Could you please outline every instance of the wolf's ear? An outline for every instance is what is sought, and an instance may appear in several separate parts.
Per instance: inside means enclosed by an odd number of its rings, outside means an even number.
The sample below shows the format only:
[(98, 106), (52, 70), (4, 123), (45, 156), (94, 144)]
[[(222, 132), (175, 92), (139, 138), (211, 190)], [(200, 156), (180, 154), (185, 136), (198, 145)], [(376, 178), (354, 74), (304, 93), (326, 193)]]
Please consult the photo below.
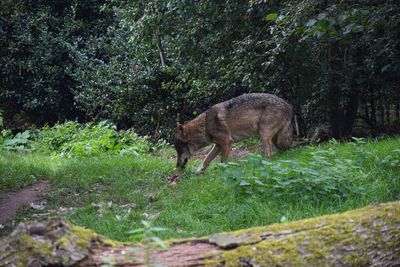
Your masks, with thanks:
[(178, 132), (181, 132), (183, 135), (184, 130), (182, 125), (178, 122), (177, 123)]

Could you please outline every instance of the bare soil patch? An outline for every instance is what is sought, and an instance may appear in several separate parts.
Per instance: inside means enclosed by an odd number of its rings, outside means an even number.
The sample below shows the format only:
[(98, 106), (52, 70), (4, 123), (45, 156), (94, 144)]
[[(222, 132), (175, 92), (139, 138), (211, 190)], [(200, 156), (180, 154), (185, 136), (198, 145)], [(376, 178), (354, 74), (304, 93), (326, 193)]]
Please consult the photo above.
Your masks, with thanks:
[(29, 204), (37, 202), (41, 197), (44, 193), (51, 185), (49, 181), (41, 181), (21, 190), (16, 192), (4, 191), (0, 190), (0, 225), (6, 221), (10, 218), (14, 217), (17, 213), (18, 209), (24, 204)]

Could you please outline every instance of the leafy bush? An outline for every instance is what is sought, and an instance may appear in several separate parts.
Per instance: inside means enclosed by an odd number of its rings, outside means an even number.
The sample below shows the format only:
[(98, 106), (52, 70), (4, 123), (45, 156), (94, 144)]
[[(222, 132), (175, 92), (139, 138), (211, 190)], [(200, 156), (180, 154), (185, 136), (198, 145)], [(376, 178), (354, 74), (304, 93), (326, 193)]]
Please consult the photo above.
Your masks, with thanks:
[(14, 136), (12, 134), (10, 130), (3, 130), (2, 133), (4, 139), (3, 142), (3, 146), (8, 149), (6, 150), (18, 151), (23, 150), (28, 144), (30, 140), (31, 136), (31, 132), (28, 130), (18, 133)]
[(138, 136), (133, 130), (120, 131), (116, 131), (116, 126), (108, 121), (102, 121), (97, 124), (92, 123), (80, 124), (76, 122), (68, 121), (62, 124), (57, 124), (52, 127), (46, 126), (39, 130), (22, 132), (13, 136), (9, 130), (3, 130), (2, 133), (4, 140), (0, 145), (3, 150), (8, 150), (19, 151), (26, 150), (47, 153), (51, 153), (55, 157), (79, 158), (93, 156), (98, 156), (102, 154), (120, 155), (125, 154), (137, 156), (139, 154), (153, 151), (161, 146), (166, 146), (165, 141), (160, 141), (156, 144), (152, 144), (147, 136), (143, 137)]
[[(30, 130), (25, 130), (27, 131), (17, 133), (14, 137), (11, 130), (9, 129), (4, 129), (0, 131), (0, 149), (11, 151), (17, 151), (24, 150), (28, 145), (32, 138), (32, 135)], [(0, 109), (0, 130), (3, 125), (2, 114)]]
[[(27, 113), (31, 120), (41, 125), (45, 122), (54, 122), (73, 118), (82, 117), (75, 105), (73, 92), (80, 80), (71, 76), (68, 70), (74, 68), (75, 60), (72, 55), (77, 50), (84, 54), (96, 45), (96, 39), (105, 36), (108, 27), (113, 24), (113, 15), (101, 10), (101, 7), (106, 1), (53, 1), (39, 1), (33, 2), (24, 0), (8, 1), (2, 1), (0, 8), (0, 28), (2, 33), (0, 37), (0, 78), (1, 89), (0, 93), (0, 106), (4, 111), (7, 117), (11, 118), (22, 110)], [(97, 52), (99, 57), (104, 55), (100, 48)], [(15, 121), (6, 120), (12, 125)]]
[(256, 193), (271, 194), (277, 197), (284, 196), (294, 196), (305, 199), (312, 198), (344, 198), (351, 194), (360, 194), (363, 188), (357, 185), (358, 179), (364, 175), (360, 170), (358, 158), (346, 154), (346, 158), (338, 157), (337, 151), (333, 148), (324, 150), (316, 150), (309, 153), (311, 157), (307, 160), (296, 159), (271, 161), (265, 160), (260, 154), (251, 154), (248, 158), (237, 163), (230, 162), (226, 164), (220, 164), (223, 167), (222, 176), (226, 178), (228, 184), (232, 184), (236, 185), (238, 189), (248, 194)]

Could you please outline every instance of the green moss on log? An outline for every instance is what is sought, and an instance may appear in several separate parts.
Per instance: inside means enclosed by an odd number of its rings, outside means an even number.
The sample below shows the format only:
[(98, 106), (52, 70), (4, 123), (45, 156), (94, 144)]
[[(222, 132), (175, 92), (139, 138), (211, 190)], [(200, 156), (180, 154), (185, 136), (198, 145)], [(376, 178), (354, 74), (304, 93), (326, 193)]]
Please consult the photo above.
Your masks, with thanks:
[[(382, 204), (377, 210), (376, 204), (361, 209), (338, 214), (274, 225), (243, 230), (230, 233), (224, 233), (210, 237), (210, 241), (224, 240), (222, 247), (235, 247), (237, 248), (222, 252), (219, 259), (207, 264), (223, 264), (227, 266), (238, 266), (246, 262), (253, 265), (270, 266), (281, 266), (292, 265), (296, 266), (307, 265), (349, 265), (356, 266), (374, 263), (374, 259), (386, 253), (392, 253), (394, 249), (400, 245), (400, 206), (398, 202)], [(236, 241), (251, 235), (254, 240), (245, 245)], [(254, 235), (258, 236), (263, 241), (258, 241)]]
[(64, 266), (71, 266), (87, 257), (90, 248), (104, 246), (121, 247), (123, 244), (104, 237), (90, 230), (77, 226), (73, 225), (64, 218), (55, 217), (51, 218), (47, 218), (32, 224), (27, 224), (21, 223), (11, 235), (1, 240), (0, 245), (1, 256), (0, 257), (0, 266), (7, 266), (11, 263), (17, 266), (23, 266), (32, 265), (35, 263), (42, 265), (55, 264), (61, 264)]

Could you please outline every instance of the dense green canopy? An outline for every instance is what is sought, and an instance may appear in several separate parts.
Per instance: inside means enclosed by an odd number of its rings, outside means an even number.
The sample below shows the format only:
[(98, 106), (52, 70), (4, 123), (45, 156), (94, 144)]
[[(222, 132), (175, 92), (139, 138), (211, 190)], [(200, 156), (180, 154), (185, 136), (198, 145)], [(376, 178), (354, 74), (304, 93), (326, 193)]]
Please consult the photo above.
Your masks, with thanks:
[(323, 129), (334, 138), (352, 134), (360, 126), (368, 133), (392, 133), (400, 130), (400, 2), (395, 0), (334, 1), (330, 0), (250, 1), (209, 0), (201, 1), (121, 1), (113, 0), (53, 1), (3, 0), (0, 6), (0, 108), (3, 112), (5, 126), (17, 128), (32, 123), (39, 125), (74, 119), (85, 121), (111, 119), (121, 128), (134, 127), (140, 134), (170, 138), (176, 122), (188, 120), (217, 102), (248, 92), (269, 92), (281, 96), (294, 106), (303, 135), (312, 134), (315, 129)]

